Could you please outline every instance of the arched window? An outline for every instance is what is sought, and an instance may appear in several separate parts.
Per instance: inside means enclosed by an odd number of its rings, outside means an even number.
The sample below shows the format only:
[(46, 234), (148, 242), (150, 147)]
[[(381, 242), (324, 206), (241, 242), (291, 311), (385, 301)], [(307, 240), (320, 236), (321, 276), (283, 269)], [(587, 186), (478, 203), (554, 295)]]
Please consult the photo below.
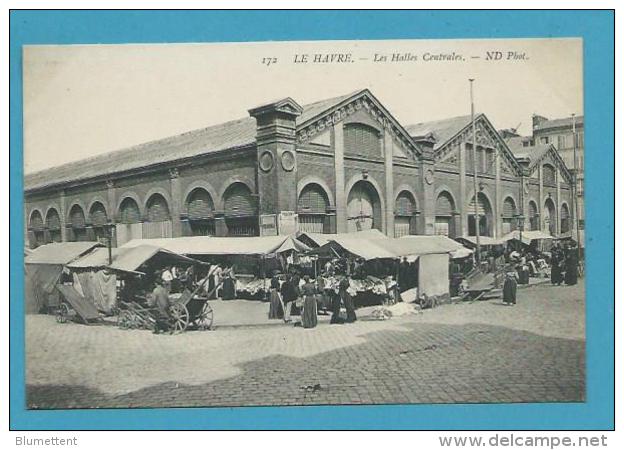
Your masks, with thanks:
[(37, 209), (31, 213), (29, 224), (30, 232), (32, 233), (30, 237), (31, 247), (35, 248), (46, 243), (45, 240), (45, 227), (43, 219), (41, 214)]
[(88, 241), (86, 226), (86, 221), (84, 212), (82, 208), (78, 204), (74, 204), (70, 210), (69, 217), (71, 227), (70, 240), (77, 241)]
[(438, 196), (436, 200), (435, 213), (435, 226), (434, 231), (436, 235), (442, 235), (452, 237), (455, 235), (454, 224), (454, 220), (455, 204), (450, 192), (443, 191)]
[(192, 235), (197, 236), (215, 235), (214, 210), (214, 204), (212, 198), (206, 189), (202, 188), (196, 188), (188, 195), (187, 202), (187, 206), (188, 218)]
[(315, 183), (310, 183), (304, 187), (300, 194), (298, 200), (299, 228), (301, 232), (322, 233), (326, 232), (326, 228), (325, 223), (327, 210), (329, 203), (327, 196), (323, 188), (319, 185)]
[(126, 224), (139, 223), (141, 220), (141, 215), (139, 207), (135, 200), (127, 196), (120, 204), (120, 223)]
[(104, 227), (108, 222), (108, 218), (105, 207), (101, 202), (97, 201), (91, 207), (89, 213), (90, 220), (95, 236), (96, 240), (105, 243), (107, 238), (107, 233)]
[(56, 209), (50, 208), (46, 215), (46, 226), (49, 233), (49, 237), (51, 242), (62, 242), (61, 225), (60, 217)]
[(507, 234), (514, 230), (515, 230), (516, 218), (516, 205), (512, 197), (506, 197), (503, 203), (502, 219), (503, 219), (502, 225), (502, 229), (503, 235)]
[(344, 140), (345, 152), (368, 156), (381, 156), (381, 145), (380, 134), (374, 127), (359, 123), (353, 123), (344, 125)]
[[(481, 192), (478, 195), (477, 211), (479, 216), (479, 234), (482, 236), (492, 236), (492, 210), (491, 205), (486, 195)], [(468, 231), (470, 236), (476, 236), (476, 230), (475, 203), (475, 197), (473, 196), (469, 205), (468, 206)]]
[(224, 195), (224, 205), (226, 221), (229, 236), (256, 236), (258, 233), (258, 221), (256, 203), (249, 188), (244, 183), (236, 182), (229, 186)]
[(561, 226), (560, 232), (563, 233), (568, 233), (570, 230), (570, 215), (569, 210), (567, 204), (563, 203), (561, 207), (561, 223), (560, 228)]
[(416, 234), (416, 202), (412, 194), (407, 191), (400, 192), (395, 201), (395, 205), (394, 212), (395, 216), (394, 221), (394, 233), (395, 237), (399, 237), (412, 234)]
[(153, 194), (149, 199), (147, 203), (147, 222), (161, 222), (165, 221), (170, 220), (170, 215), (168, 206), (167, 202), (164, 197), (160, 194)]
[(142, 238), (167, 238), (172, 237), (172, 224), (169, 210), (167, 202), (163, 195), (156, 193), (149, 198), (146, 205), (146, 220), (143, 224)]
[(539, 222), (538, 211), (536, 203), (533, 201), (529, 201), (528, 208), (529, 229), (530, 231), (534, 231), (539, 229)]
[(556, 208), (554, 203), (551, 198), (547, 198), (544, 204), (543, 215), (543, 231), (544, 231), (554, 236), (556, 233)]
[(556, 184), (556, 173), (555, 169), (552, 165), (548, 164), (544, 164), (543, 167), (542, 172), (543, 180), (543, 184), (553, 186), (557, 185)]

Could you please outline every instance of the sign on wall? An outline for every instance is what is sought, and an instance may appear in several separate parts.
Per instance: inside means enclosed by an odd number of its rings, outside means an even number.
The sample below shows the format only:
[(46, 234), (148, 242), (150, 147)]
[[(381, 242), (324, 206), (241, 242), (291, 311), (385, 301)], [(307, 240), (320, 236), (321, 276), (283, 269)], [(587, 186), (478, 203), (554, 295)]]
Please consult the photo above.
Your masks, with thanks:
[(264, 215), (260, 215), (260, 236), (277, 236), (277, 216), (274, 214), (266, 214)]
[(293, 211), (282, 211), (279, 215), (279, 235), (287, 235), (295, 233), (298, 229), (298, 215)]

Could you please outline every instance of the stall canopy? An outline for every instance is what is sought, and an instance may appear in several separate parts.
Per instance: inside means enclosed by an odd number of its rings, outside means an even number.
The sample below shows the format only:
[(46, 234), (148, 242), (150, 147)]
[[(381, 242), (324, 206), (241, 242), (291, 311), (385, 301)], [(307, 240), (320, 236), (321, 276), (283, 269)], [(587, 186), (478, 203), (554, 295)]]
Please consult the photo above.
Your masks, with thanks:
[(393, 259), (405, 257), (412, 261), (423, 255), (434, 254), (450, 254), (452, 258), (454, 253), (461, 253), (462, 258), (471, 252), (462, 245), (444, 236), (407, 236), (400, 238), (390, 238), (375, 230), (377, 232), (363, 232), (327, 235), (305, 235), (311, 239), (316, 239), (317, 242), (322, 242), (322, 236), (327, 242), (319, 247), (319, 252), (323, 253), (337, 245), (352, 254), (363, 258), (367, 260), (388, 258)]
[[(533, 241), (538, 240), (552, 240), (553, 236), (542, 231), (522, 231), (522, 244), (530, 245)], [(516, 230), (509, 233), (501, 238), (505, 241), (514, 240), (520, 241), (520, 231)]]
[(580, 237), (580, 242), (578, 242), (578, 244), (580, 248), (584, 248), (585, 246), (585, 240), (584, 231), (586, 230), (579, 230), (578, 235), (578, 237), (576, 231), (564, 233), (559, 236), (559, 240), (565, 240), (570, 239), (576, 242)]
[[(487, 236), (479, 236), (480, 245), (484, 246), (499, 245), (504, 245), (507, 241), (502, 238), (495, 238)], [(458, 238), (465, 241), (472, 245), (476, 245), (477, 243), (476, 236), (466, 236)]]
[(292, 250), (303, 251), (309, 249), (306, 245), (297, 241), (291, 236), (240, 237), (218, 237), (196, 236), (194, 237), (166, 238), (162, 239), (134, 239), (125, 244), (120, 248), (131, 248), (146, 245), (156, 246), (174, 253), (185, 255), (211, 255), (216, 256), (239, 255), (268, 255)]
[(63, 271), (64, 266), (95, 248), (102, 245), (96, 242), (65, 242), (61, 243), (53, 243), (42, 246), (34, 250), (25, 259), (25, 307), (26, 313), (37, 313), (57, 303), (55, 288)]
[(362, 239), (369, 238), (387, 238), (382, 232), (376, 229), (371, 229), (357, 232), (334, 234), (327, 234), (303, 232), (298, 234), (297, 239), (306, 243), (309, 243), (314, 246), (320, 247), (324, 245), (338, 237), (350, 237)]
[(98, 248), (67, 265), (69, 269), (85, 270), (83, 269), (94, 270), (108, 268), (119, 271), (130, 272), (135, 272), (146, 262), (154, 258), (162, 260), (164, 264), (186, 263), (187, 264), (205, 264), (202, 262), (170, 251), (156, 246), (143, 244), (135, 247), (112, 248), (112, 262), (109, 266), (108, 249), (104, 248)]

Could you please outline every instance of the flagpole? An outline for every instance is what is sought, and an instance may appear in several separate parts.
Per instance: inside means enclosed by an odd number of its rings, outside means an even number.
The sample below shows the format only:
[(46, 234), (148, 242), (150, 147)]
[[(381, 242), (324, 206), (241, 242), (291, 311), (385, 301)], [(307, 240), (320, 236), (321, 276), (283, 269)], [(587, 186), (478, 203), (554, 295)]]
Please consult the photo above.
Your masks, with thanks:
[(475, 222), (476, 244), (476, 256), (477, 262), (479, 265), (481, 261), (480, 240), (480, 229), (479, 231), (480, 224), (478, 207), (479, 203), (478, 192), (477, 156), (476, 141), (476, 129), (474, 105), (473, 86), (474, 79), (469, 79), (470, 85), (471, 120), (472, 126), (472, 143), (473, 165), (473, 182), (475, 206)]

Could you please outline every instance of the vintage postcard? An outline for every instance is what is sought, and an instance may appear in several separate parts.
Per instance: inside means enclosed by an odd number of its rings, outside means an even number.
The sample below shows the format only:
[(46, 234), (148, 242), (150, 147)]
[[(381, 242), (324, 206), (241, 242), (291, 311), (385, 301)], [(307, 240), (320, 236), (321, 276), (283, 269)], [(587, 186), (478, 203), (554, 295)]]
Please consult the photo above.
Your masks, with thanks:
[(132, 45), (23, 46), (25, 325), (26, 404), (28, 409), (206, 407), (470, 403), (586, 402), (583, 39), (406, 40)]

